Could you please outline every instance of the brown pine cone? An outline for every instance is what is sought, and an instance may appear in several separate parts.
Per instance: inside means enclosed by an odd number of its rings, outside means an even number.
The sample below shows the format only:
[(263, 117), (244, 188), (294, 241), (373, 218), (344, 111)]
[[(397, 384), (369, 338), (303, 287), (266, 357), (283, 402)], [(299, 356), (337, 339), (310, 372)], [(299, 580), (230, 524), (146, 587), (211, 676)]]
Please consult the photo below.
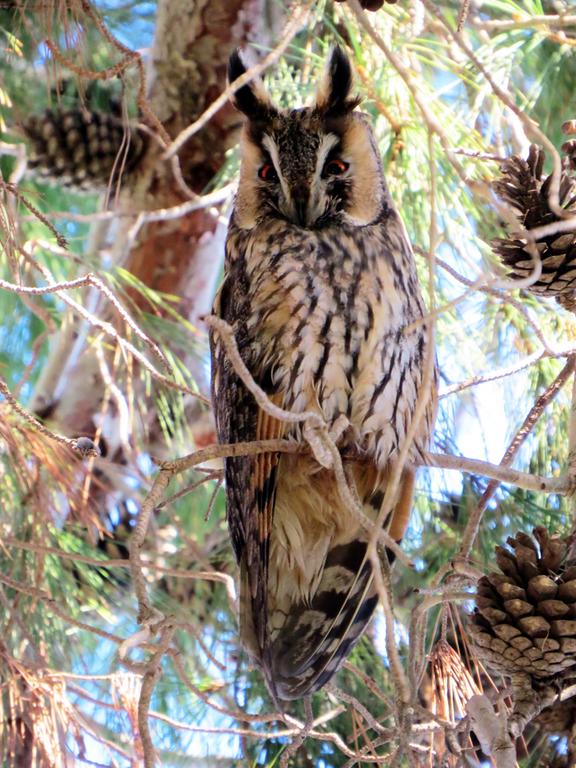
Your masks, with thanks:
[(514, 708), (508, 720), (508, 731), (515, 739), (522, 734), (528, 723), (532, 723), (543, 710), (558, 704), (563, 706), (576, 690), (576, 559), (573, 552), (574, 535), (565, 538), (549, 534), (543, 527), (534, 528), (533, 537), (521, 532), (506, 541), (513, 551), (496, 546), (496, 560), (501, 573), (492, 572), (480, 578), (477, 585), (476, 608), (469, 625), (469, 634), (478, 656), (489, 670), (504, 675), (509, 681)]
[(33, 115), (20, 126), (30, 146), (28, 162), (29, 168), (41, 179), (57, 185), (84, 190), (100, 190), (115, 182), (120, 178), (124, 179), (136, 166), (143, 154), (146, 144), (145, 135), (137, 129), (126, 125), (121, 118), (104, 112), (70, 109), (63, 111), (46, 110), (42, 115)]
[[(542, 178), (542, 172), (545, 155), (541, 148), (531, 145), (527, 160), (514, 155), (502, 164), (502, 176), (491, 185), (500, 198), (514, 209), (520, 226), (526, 230), (560, 221), (559, 217), (550, 210), (548, 199), (552, 175)], [(576, 231), (556, 234), (541, 238), (534, 244), (542, 262), (542, 271), (539, 279), (526, 289), (537, 294), (552, 296), (569, 295), (573, 298), (576, 287)], [(526, 278), (533, 270), (533, 261), (525, 239), (516, 238), (512, 232), (508, 238), (497, 238), (492, 241), (493, 250), (511, 271), (509, 278)], [(560, 181), (559, 203), (564, 210), (576, 213), (576, 180), (569, 171), (571, 154), (566, 150), (567, 155)]]
[(521, 532), (507, 542), (512, 550), (496, 547), (496, 560), (501, 573), (493, 572), (480, 578), (477, 589), (476, 606), (469, 629), (478, 653), (489, 669), (510, 676), (521, 673), (528, 675), (534, 685), (536, 680), (546, 684), (559, 679), (576, 665), (576, 561), (567, 557), (573, 539), (549, 535), (545, 528), (534, 528), (533, 537)]

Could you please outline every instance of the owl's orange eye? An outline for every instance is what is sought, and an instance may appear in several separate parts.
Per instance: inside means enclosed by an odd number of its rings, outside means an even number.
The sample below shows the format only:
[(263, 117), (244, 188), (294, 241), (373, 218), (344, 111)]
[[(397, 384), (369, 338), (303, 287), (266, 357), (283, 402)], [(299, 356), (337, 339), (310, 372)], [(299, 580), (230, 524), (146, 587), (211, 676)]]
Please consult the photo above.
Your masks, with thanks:
[(259, 178), (265, 181), (269, 182), (273, 182), (278, 180), (278, 176), (274, 167), (271, 163), (266, 163), (262, 165), (258, 171)]
[(328, 161), (324, 167), (323, 171), (324, 175), (341, 175), (349, 168), (349, 164), (344, 161), (340, 159), (333, 159)]

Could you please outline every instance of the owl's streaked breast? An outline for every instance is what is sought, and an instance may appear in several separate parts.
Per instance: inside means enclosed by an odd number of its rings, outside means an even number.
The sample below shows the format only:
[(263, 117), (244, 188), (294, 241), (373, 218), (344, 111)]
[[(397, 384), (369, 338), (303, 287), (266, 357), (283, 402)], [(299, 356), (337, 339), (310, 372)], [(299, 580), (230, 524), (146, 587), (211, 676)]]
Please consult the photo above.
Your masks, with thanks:
[[(247, 232), (231, 227), (228, 249), (244, 255), (251, 311), (246, 332), (254, 340), (254, 369), (269, 371), (273, 390), (284, 393), (284, 406), (297, 412), (311, 410), (319, 412), (330, 425), (343, 413), (358, 432), (360, 445), (374, 455), (383, 466), (394, 453), (405, 434), (414, 407), (422, 373), (426, 331), (423, 324), (408, 328), (423, 316), (412, 256), (399, 217), (392, 210), (385, 223), (361, 227), (346, 227), (305, 230), (281, 220), (266, 221)], [(298, 435), (299, 426), (295, 426), (291, 434)]]

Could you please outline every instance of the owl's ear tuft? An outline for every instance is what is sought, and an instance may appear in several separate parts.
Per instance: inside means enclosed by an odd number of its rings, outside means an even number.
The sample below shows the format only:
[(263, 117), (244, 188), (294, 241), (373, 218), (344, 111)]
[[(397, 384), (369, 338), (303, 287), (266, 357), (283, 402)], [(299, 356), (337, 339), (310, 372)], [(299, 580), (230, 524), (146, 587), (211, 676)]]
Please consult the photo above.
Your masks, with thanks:
[[(232, 99), (233, 103), (237, 109), (244, 113), (249, 119), (254, 120), (268, 118), (275, 109), (260, 79), (256, 78), (240, 88), (233, 94)], [(228, 67), (228, 77), (229, 83), (232, 83), (247, 71), (246, 67), (241, 57), (239, 50), (235, 50), (230, 57)]]
[(336, 45), (332, 49), (324, 74), (316, 95), (316, 109), (325, 115), (336, 116), (344, 114), (354, 109), (361, 100), (357, 97), (349, 97), (352, 86), (352, 72), (349, 60), (343, 49)]

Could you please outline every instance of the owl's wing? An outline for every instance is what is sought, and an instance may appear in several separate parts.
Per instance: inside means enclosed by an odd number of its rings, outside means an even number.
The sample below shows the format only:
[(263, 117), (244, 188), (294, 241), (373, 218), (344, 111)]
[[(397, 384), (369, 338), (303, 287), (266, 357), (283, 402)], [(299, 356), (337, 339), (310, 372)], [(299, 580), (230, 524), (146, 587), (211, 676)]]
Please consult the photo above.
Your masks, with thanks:
[[(378, 601), (371, 564), (368, 558), (366, 538), (360, 533), (359, 537), (333, 547), (328, 552), (316, 592), (310, 599), (293, 604), (281, 632), (275, 639), (270, 651), (266, 672), (269, 689), (282, 699), (297, 699), (316, 691), (328, 682), (341, 666), (367, 627)], [(414, 468), (406, 466), (403, 472), (396, 504), (384, 526), (392, 538), (399, 543), (407, 525), (414, 491)], [(380, 472), (376, 466), (363, 463), (353, 466), (358, 491), (364, 482), (371, 492), (363, 493), (366, 515), (373, 517), (379, 513), (385, 493), (388, 476)], [(387, 549), (386, 554), (389, 564), (394, 561), (394, 553)]]
[(297, 699), (315, 692), (328, 682), (343, 663), (369, 622), (378, 600), (373, 584), (372, 568), (367, 558), (365, 542), (358, 540), (333, 548), (328, 554), (317, 590), (312, 599), (292, 606), (282, 631), (275, 640), (271, 649), (269, 666), (266, 670), (269, 689), (282, 699)]
[[(227, 502), (227, 518), (234, 551), (241, 568), (241, 632), (244, 642), (252, 653), (260, 659), (267, 645), (268, 615), (267, 601), (268, 591), (269, 546), (276, 494), (279, 455), (275, 453), (259, 454), (225, 459), (225, 475)], [(212, 368), (212, 395), (219, 441), (223, 443), (275, 439), (283, 437), (285, 425), (260, 409), (255, 400), (234, 371), (216, 334), (211, 334)], [(269, 371), (259, 369), (257, 350), (247, 330), (246, 320), (249, 315), (247, 294), (238, 275), (228, 274), (214, 304), (214, 312), (233, 327), (240, 355), (257, 383), (265, 389), (272, 401), (281, 404), (283, 396), (271, 390)]]

